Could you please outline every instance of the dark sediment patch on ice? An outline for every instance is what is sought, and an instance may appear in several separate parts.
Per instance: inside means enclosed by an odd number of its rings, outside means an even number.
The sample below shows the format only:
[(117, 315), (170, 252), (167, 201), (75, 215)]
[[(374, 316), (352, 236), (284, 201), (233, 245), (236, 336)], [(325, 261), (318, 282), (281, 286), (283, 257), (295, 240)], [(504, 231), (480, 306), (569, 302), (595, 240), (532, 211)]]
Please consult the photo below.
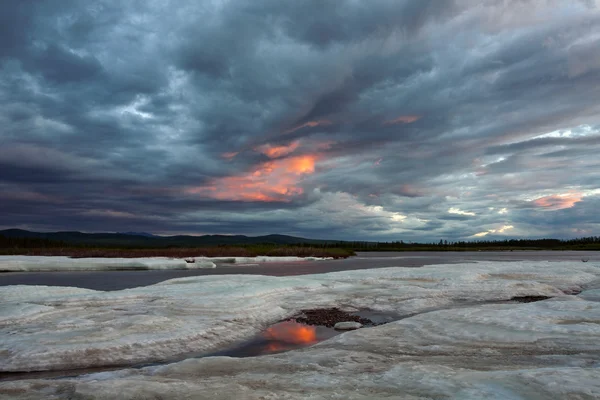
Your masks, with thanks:
[(509, 300), (512, 301), (522, 303), (528, 303), (540, 301), (545, 300), (552, 298), (553, 297), (543, 296), (516, 296), (518, 297), (513, 297)]
[(301, 313), (289, 319), (289, 321), (295, 321), (303, 324), (315, 326), (322, 326), (330, 328), (334, 327), (336, 323), (349, 321), (358, 322), (365, 326), (371, 326), (378, 325), (369, 318), (353, 313), (349, 313), (336, 308), (329, 308), (325, 309), (312, 309), (302, 310)]

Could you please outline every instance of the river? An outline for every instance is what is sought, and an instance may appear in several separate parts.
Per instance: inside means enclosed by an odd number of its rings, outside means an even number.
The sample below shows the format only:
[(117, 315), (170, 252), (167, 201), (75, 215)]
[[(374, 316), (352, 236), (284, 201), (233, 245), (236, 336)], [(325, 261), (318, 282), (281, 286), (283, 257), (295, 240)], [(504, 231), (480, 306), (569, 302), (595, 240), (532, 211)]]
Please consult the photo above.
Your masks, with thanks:
[(68, 286), (108, 291), (151, 285), (165, 280), (184, 277), (205, 275), (248, 274), (278, 276), (304, 275), (349, 270), (392, 267), (420, 267), (425, 265), (483, 261), (515, 261), (526, 260), (549, 261), (572, 261), (587, 260), (591, 262), (600, 262), (600, 252), (588, 251), (503, 251), (501, 252), (378, 252), (358, 253), (357, 256), (338, 260), (291, 262), (273, 262), (248, 265), (237, 265), (233, 264), (211, 269), (179, 270), (112, 271), (60, 272), (17, 272), (0, 274), (0, 286), (15, 285), (31, 285)]

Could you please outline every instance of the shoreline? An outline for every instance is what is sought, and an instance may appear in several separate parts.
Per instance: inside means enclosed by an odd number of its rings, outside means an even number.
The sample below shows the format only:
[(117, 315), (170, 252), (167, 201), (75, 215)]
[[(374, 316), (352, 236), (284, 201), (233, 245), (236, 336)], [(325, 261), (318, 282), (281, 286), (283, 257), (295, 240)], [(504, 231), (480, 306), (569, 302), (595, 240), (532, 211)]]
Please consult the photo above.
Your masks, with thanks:
[(87, 248), (81, 247), (14, 249), (0, 249), (0, 256), (25, 256), (66, 257), (75, 259), (94, 258), (135, 258), (164, 257), (176, 259), (195, 258), (240, 257), (296, 257), (307, 258), (311, 257), (322, 258), (329, 257), (335, 259), (346, 258), (356, 254), (352, 250), (337, 248), (324, 248), (293, 246), (288, 247), (274, 246), (233, 247), (219, 246), (215, 247), (179, 248), (137, 248), (133, 249), (123, 248)]

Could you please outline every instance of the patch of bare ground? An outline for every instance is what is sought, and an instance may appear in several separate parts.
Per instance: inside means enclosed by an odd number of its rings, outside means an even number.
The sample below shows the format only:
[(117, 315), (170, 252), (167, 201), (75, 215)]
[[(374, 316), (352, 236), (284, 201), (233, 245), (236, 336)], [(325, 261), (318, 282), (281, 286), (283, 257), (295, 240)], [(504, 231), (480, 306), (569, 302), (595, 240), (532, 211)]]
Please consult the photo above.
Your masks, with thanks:
[(314, 309), (302, 310), (300, 314), (289, 319), (291, 320), (308, 325), (318, 325), (331, 328), (335, 326), (336, 323), (341, 322), (352, 321), (361, 323), (363, 325), (376, 325), (372, 320), (354, 315), (336, 308), (330, 308), (326, 309)]

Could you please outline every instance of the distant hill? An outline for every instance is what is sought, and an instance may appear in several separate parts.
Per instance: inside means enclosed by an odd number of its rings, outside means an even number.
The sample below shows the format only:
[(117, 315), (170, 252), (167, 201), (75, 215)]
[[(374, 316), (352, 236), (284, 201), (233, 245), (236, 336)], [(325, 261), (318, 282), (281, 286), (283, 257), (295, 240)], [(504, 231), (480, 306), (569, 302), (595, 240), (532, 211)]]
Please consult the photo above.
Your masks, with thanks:
[(154, 237), (161, 237), (158, 235), (156, 235), (144, 232), (118, 232), (118, 234), (121, 234), (135, 236)]
[(214, 235), (192, 236), (187, 235), (169, 236), (158, 236), (142, 232), (108, 233), (84, 233), (75, 231), (53, 232), (35, 232), (18, 229), (0, 230), (0, 235), (9, 238), (27, 238), (44, 239), (63, 242), (68, 244), (106, 247), (111, 246), (124, 247), (162, 248), (167, 247), (196, 247), (222, 245), (274, 244), (278, 245), (301, 244), (321, 245), (325, 244), (344, 243), (343, 241), (310, 239), (298, 237), (274, 234), (256, 237), (241, 235)]
[(589, 250), (600, 251), (600, 236), (594, 236), (571, 239), (557, 239), (545, 238), (463, 241), (449, 242), (441, 239), (437, 242), (425, 243), (406, 242), (401, 241), (385, 242), (322, 240), (275, 234), (260, 236), (230, 235), (214, 235), (192, 236), (187, 235), (169, 236), (158, 236), (143, 232), (107, 233), (84, 233), (75, 231), (53, 232), (35, 232), (18, 229), (0, 230), (0, 248), (17, 249), (38, 248), (62, 248), (82, 246), (91, 249), (95, 248), (110, 249), (145, 249), (190, 248), (216, 246), (246, 246), (257, 245), (286, 246), (344, 248), (356, 251), (471, 251), (475, 250), (486, 251), (519, 250)]

